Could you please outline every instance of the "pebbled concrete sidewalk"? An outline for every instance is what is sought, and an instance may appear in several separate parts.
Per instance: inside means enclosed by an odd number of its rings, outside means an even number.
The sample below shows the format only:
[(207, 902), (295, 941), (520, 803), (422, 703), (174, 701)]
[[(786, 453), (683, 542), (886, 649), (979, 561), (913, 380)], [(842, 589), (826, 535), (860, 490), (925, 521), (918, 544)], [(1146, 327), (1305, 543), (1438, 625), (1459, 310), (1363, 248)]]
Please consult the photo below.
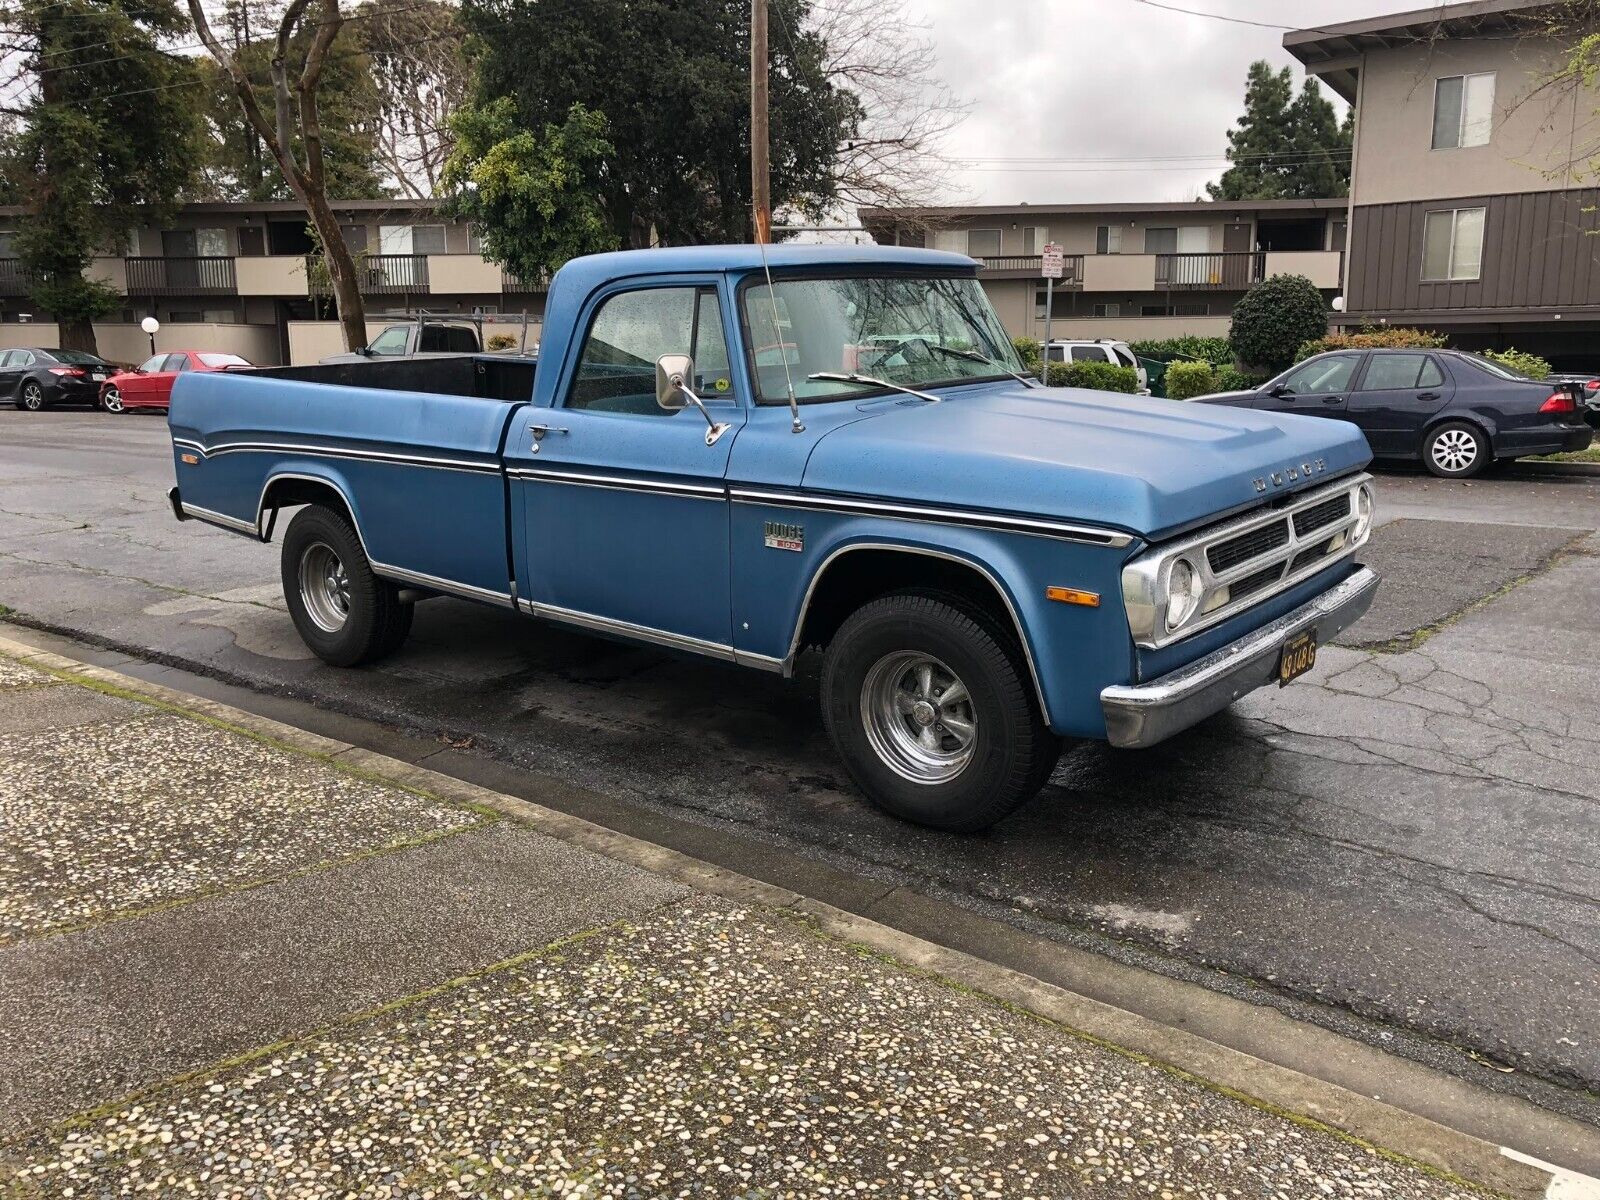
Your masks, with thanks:
[(0, 1195), (415, 1196), (949, 1196), (1462, 1197), (1482, 1194), (1464, 1183), (1237, 1097), (829, 934), (804, 914), (644, 870), (371, 769), (371, 756), (308, 753), (316, 738), (284, 745), (190, 712), (0, 656), (0, 1029)]

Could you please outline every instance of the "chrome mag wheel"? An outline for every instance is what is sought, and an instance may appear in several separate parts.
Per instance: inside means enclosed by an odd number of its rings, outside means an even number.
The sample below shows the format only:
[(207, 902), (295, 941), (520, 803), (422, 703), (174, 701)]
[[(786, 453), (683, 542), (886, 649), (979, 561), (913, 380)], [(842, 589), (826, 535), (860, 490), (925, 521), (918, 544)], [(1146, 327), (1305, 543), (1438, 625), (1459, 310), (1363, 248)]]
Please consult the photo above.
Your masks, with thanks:
[(37, 383), (29, 382), (23, 388), (23, 405), (29, 411), (37, 412), (41, 410), (45, 404), (42, 389)]
[(301, 597), (307, 613), (318, 627), (328, 633), (336, 633), (343, 628), (349, 616), (351, 604), (349, 577), (344, 564), (334, 550), (325, 543), (317, 542), (309, 546), (302, 554), (299, 571)]
[(971, 763), (976, 745), (977, 721), (970, 694), (961, 679), (943, 662), (919, 651), (898, 651), (880, 658), (868, 671), (862, 684), (861, 715), (868, 741), (882, 762), (905, 779), (921, 784), (939, 784), (957, 776)]
[(1434, 438), (1430, 453), (1435, 464), (1439, 469), (1453, 474), (1468, 470), (1476, 461), (1479, 451), (1476, 439), (1464, 429), (1452, 428), (1443, 431)]
[(103, 406), (108, 413), (122, 413), (124, 409), (124, 403), (118, 388), (112, 387), (105, 392), (103, 399)]

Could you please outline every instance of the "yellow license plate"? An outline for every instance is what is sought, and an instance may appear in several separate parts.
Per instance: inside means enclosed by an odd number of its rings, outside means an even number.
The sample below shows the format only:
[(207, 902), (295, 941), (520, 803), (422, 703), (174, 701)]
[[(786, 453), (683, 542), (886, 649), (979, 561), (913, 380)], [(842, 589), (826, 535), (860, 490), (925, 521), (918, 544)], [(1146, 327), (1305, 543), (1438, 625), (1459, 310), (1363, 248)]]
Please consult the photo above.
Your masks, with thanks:
[(1279, 686), (1283, 686), (1312, 669), (1315, 665), (1317, 650), (1316, 631), (1310, 630), (1295, 636), (1284, 643), (1281, 651), (1278, 676)]

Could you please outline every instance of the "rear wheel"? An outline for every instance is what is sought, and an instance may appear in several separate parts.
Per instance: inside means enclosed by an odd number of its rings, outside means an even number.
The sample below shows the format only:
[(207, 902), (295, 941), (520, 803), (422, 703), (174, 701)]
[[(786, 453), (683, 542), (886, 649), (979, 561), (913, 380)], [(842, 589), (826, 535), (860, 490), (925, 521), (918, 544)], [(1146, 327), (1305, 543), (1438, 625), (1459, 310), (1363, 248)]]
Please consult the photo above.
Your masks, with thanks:
[(412, 622), (413, 605), (401, 603), (397, 586), (374, 575), (356, 532), (343, 514), (325, 506), (310, 506), (296, 515), (283, 539), (281, 570), (285, 599), (296, 628), (309, 648), (320, 658), (334, 666), (351, 666), (380, 659), (396, 650), (406, 639)]
[(1477, 427), (1465, 422), (1447, 422), (1430, 431), (1424, 440), (1423, 453), (1424, 464), (1431, 473), (1441, 478), (1470, 478), (1482, 472), (1489, 464), (1491, 457), (1488, 439)]
[(125, 405), (122, 395), (116, 386), (107, 387), (100, 398), (100, 405), (104, 411), (111, 413), (121, 413), (125, 411)]
[(22, 386), (17, 403), (18, 408), (37, 413), (47, 406), (43, 390), (39, 383), (29, 379)]
[(916, 823), (957, 832), (981, 831), (1001, 819), (1043, 787), (1060, 753), (1060, 742), (1043, 723), (1019, 648), (997, 623), (935, 595), (906, 594), (885, 597), (867, 604), (845, 621), (828, 647), (822, 677), (823, 716), (830, 736), (853, 779), (876, 804), (893, 814)]

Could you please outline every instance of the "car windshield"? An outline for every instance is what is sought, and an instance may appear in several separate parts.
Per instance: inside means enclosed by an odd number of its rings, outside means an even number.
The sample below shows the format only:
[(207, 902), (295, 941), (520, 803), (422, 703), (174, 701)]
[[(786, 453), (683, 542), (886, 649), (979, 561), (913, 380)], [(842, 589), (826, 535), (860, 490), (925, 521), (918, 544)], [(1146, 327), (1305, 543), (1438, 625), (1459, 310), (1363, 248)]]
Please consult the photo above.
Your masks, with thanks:
[(799, 402), (814, 402), (852, 397), (883, 390), (874, 384), (808, 378), (816, 372), (867, 375), (910, 388), (997, 378), (1023, 370), (1012, 345), (975, 277), (852, 276), (834, 278), (778, 279), (771, 286), (759, 279), (744, 287), (742, 297), (744, 324), (752, 351), (760, 401), (786, 403), (790, 381)]
[(85, 352), (72, 350), (54, 350), (49, 353), (56, 361), (67, 364), (89, 365), (94, 364), (101, 364), (105, 361), (93, 354)]
[(233, 354), (213, 352), (201, 352), (198, 356), (207, 367), (218, 368), (229, 366), (237, 366), (248, 367), (253, 365), (242, 357)]

